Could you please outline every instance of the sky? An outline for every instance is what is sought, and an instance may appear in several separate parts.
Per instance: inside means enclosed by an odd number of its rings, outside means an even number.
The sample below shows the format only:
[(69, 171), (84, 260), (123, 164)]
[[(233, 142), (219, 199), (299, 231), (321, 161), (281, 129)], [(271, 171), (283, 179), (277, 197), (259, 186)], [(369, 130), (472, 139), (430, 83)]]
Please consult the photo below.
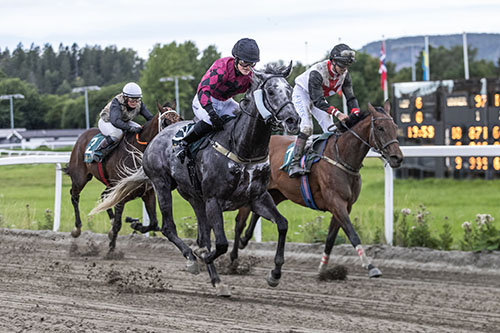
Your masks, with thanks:
[(69, 46), (76, 42), (80, 47), (98, 45), (103, 47), (115, 45), (119, 48), (131, 48), (137, 51), (139, 56), (145, 59), (156, 44), (182, 43), (192, 40), (200, 51), (213, 44), (223, 56), (229, 56), (233, 45), (240, 38), (247, 37), (256, 39), (261, 51), (261, 63), (283, 60), (310, 64), (321, 60), (334, 45), (340, 42), (345, 43), (355, 49), (359, 49), (370, 42), (407, 36), (473, 33), (500, 33), (500, 0), (421, 0), (415, 1), (393, 0), (384, 1), (366, 0), (308, 0), (253, 0), (247, 1), (185, 0), (0, 0), (0, 52), (8, 48), (12, 52), (21, 42), (26, 50), (33, 44), (42, 47), (49, 42), (56, 51), (60, 43)]

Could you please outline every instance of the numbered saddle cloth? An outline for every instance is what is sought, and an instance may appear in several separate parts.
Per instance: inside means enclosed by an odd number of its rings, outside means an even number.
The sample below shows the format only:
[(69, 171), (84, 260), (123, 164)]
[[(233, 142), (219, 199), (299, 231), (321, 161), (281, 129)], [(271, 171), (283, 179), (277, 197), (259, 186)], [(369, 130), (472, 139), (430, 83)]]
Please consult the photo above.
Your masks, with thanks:
[(106, 137), (100, 133), (99, 133), (93, 137), (89, 142), (85, 150), (84, 155), (84, 162), (87, 163), (92, 163), (94, 159), (94, 155), (103, 154), (99, 151), (95, 151), (101, 146), (101, 144), (105, 139), (106, 141)]

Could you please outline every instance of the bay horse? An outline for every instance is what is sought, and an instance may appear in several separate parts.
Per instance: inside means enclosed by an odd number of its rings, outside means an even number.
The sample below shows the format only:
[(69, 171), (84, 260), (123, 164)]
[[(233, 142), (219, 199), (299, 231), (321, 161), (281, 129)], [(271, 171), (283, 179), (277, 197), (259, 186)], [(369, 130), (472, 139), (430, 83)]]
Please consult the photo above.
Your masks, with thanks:
[[(183, 164), (173, 153), (172, 138), (187, 122), (182, 122), (171, 125), (154, 139), (145, 150), (141, 168), (131, 176), (120, 181), (117, 186), (90, 214), (101, 211), (119, 202), (130, 189), (149, 181), (153, 184), (162, 214), (162, 233), (177, 246), (187, 260), (187, 269), (192, 273), (198, 273), (197, 257), (205, 264), (217, 296), (231, 296), (229, 288), (221, 282), (214, 263), (219, 256), (227, 252), (228, 242), (224, 232), (223, 211), (234, 210), (244, 206), (276, 223), (279, 234), (274, 262), (276, 267), (266, 276), (267, 283), (273, 287), (277, 286), (281, 277), (281, 268), (284, 263), (284, 251), (288, 222), (278, 211), (267, 189), (270, 173), (270, 166), (268, 160), (269, 145), (272, 129), (281, 125), (291, 133), (298, 133), (300, 119), (291, 100), (292, 89), (286, 80), (291, 71), (291, 64), (281, 67), (268, 65), (263, 72), (255, 70), (251, 86), (246, 93), (234, 118), (224, 125), (225, 130), (217, 132), (208, 138), (208, 147), (199, 151), (194, 159), (194, 166), (191, 173), (195, 179), (190, 178), (188, 164)], [(193, 251), (183, 240), (178, 237), (172, 213), (172, 192), (175, 188), (191, 205), (196, 215), (198, 228), (197, 248)], [(211, 249), (211, 230), (215, 234), (215, 249)]]
[[(124, 167), (132, 167), (134, 163), (134, 150), (143, 152), (149, 142), (164, 128), (181, 120), (180, 116), (174, 111), (175, 103), (167, 103), (162, 106), (157, 103), (158, 113), (143, 126), (143, 130), (139, 134), (126, 132), (119, 144), (106, 158), (102, 163), (84, 163), (84, 153), (89, 142), (100, 130), (96, 128), (91, 128), (82, 133), (78, 138), (72, 150), (69, 163), (62, 170), (71, 177), (72, 186), (70, 192), (75, 215), (75, 226), (70, 235), (76, 238), (81, 234), (82, 223), (80, 218), (79, 203), (80, 193), (93, 176), (107, 187), (102, 193), (101, 197), (123, 176), (120, 171)], [(152, 188), (143, 187), (136, 190), (121, 202), (116, 204), (114, 212), (111, 207), (107, 211), (112, 227), (108, 234), (110, 240), (109, 251), (114, 251), (116, 244), (116, 239), (122, 224), (122, 215), (125, 203), (138, 197), (142, 198), (150, 219), (150, 226), (143, 226), (135, 221), (134, 227), (142, 233), (159, 230), (156, 214), (156, 201), (154, 192)]]
[[(380, 270), (373, 265), (363, 249), (359, 236), (354, 229), (349, 216), (353, 205), (358, 198), (361, 188), (361, 177), (359, 171), (362, 167), (362, 163), (369, 150), (372, 149), (381, 154), (382, 158), (394, 169), (401, 165), (403, 158), (397, 139), (397, 127), (390, 115), (390, 103), (386, 101), (383, 109), (379, 107), (375, 108), (369, 103), (367, 111), (362, 112), (360, 121), (341, 135), (333, 135), (328, 138), (321, 159), (311, 167), (311, 171), (308, 177), (311, 194), (317, 208), (322, 211), (329, 211), (332, 215), (323, 255), (319, 267), (319, 273), (326, 271), (331, 252), (340, 227), (344, 231), (353, 246), (357, 251), (363, 267), (367, 269), (369, 277), (377, 277), (381, 275)], [(301, 178), (289, 178), (288, 173), (279, 169), (283, 164), (285, 154), (290, 144), (295, 141), (295, 137), (285, 136), (272, 136), (270, 142), (270, 151), (271, 179), (268, 190), (276, 205), (285, 200), (290, 200), (298, 205), (307, 206), (301, 192)], [(232, 264), (237, 267), (238, 249), (243, 249), (247, 245), (253, 234), (259, 215), (254, 213), (244, 236), (240, 237), (245, 227), (247, 218), (251, 211), (249, 207), (241, 208), (236, 217), (234, 246), (230, 254)]]

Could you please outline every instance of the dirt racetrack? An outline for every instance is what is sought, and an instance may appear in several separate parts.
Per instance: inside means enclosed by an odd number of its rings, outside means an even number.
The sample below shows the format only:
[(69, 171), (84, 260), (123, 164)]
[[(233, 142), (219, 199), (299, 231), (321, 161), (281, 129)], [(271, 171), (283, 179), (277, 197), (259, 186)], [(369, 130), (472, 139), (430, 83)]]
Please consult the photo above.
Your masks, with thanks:
[[(197, 332), (500, 332), (500, 253), (439, 252), (426, 249), (406, 249), (383, 246), (367, 246), (366, 250), (384, 275), (377, 279), (368, 279), (367, 274), (360, 266), (355, 251), (348, 245), (336, 247), (329, 265), (342, 264), (348, 268), (348, 278), (343, 281), (319, 281), (315, 272), (322, 252), (322, 245), (287, 244), (283, 277), (278, 288), (268, 287), (264, 277), (273, 266), (274, 243), (252, 244), (242, 252), (242, 275), (221, 275), (222, 280), (231, 287), (231, 298), (217, 298), (205, 270), (194, 276), (185, 271), (185, 259), (164, 237), (122, 236), (117, 241), (119, 254), (112, 259), (106, 258), (107, 236), (85, 232), (76, 241), (67, 233), (0, 229), (0, 332), (169, 332), (174, 331)], [(246, 273), (244, 267), (250, 262), (254, 265)]]

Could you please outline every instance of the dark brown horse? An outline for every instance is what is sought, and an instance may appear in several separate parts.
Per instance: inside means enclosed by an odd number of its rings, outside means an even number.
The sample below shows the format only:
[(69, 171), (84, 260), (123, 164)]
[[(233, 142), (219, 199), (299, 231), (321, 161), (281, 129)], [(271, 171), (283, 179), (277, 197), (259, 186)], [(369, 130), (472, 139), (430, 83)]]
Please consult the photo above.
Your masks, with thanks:
[[(88, 182), (94, 177), (104, 184), (106, 188), (101, 197), (122, 177), (123, 167), (133, 167), (135, 162), (133, 155), (135, 150), (144, 151), (148, 143), (165, 127), (180, 120), (180, 116), (174, 110), (175, 104), (166, 103), (163, 107), (157, 104), (158, 113), (144, 125), (141, 134), (126, 133), (119, 144), (106, 158), (101, 165), (97, 163), (84, 163), (84, 157), (85, 149), (92, 138), (99, 133), (99, 129), (93, 128), (87, 130), (79, 136), (72, 151), (69, 163), (63, 170), (71, 177), (72, 185), (70, 192), (75, 214), (75, 227), (70, 234), (74, 237), (80, 237), (82, 223), (80, 218), (79, 203), (80, 193)], [(112, 227), (108, 234), (110, 239), (109, 250), (114, 251), (117, 235), (121, 228), (123, 211), (125, 203), (140, 196), (144, 202), (150, 221), (150, 226), (135, 226), (135, 229), (143, 233), (158, 230), (158, 223), (156, 215), (156, 201), (154, 190), (150, 187), (143, 186), (136, 189), (114, 207), (115, 211), (108, 209), (107, 211)]]
[[(349, 215), (353, 205), (358, 198), (361, 188), (361, 178), (359, 173), (362, 163), (370, 148), (380, 153), (385, 160), (394, 168), (399, 167), (403, 159), (403, 155), (399, 147), (396, 131), (397, 127), (390, 115), (390, 103), (386, 102), (383, 109), (369, 105), (368, 110), (361, 114), (362, 119), (350, 129), (339, 136), (332, 135), (327, 142), (321, 160), (312, 166), (309, 181), (312, 197), (320, 211), (329, 211), (332, 215), (323, 255), (319, 268), (320, 272), (326, 270), (330, 254), (340, 227), (343, 230), (357, 251), (363, 267), (369, 270), (369, 277), (376, 277), (381, 275), (380, 270), (373, 265), (363, 250), (360, 239), (353, 227)], [(288, 173), (280, 170), (286, 150), (295, 139), (289, 136), (272, 136), (270, 142), (270, 150), (271, 178), (268, 190), (276, 204), (288, 199), (305, 207), (306, 205), (301, 193), (300, 184), (301, 178), (289, 178)], [(243, 249), (251, 238), (259, 216), (254, 213), (244, 237), (240, 238), (250, 212), (249, 208), (241, 208), (236, 218), (234, 247), (231, 253), (231, 261), (237, 266), (238, 248)]]

